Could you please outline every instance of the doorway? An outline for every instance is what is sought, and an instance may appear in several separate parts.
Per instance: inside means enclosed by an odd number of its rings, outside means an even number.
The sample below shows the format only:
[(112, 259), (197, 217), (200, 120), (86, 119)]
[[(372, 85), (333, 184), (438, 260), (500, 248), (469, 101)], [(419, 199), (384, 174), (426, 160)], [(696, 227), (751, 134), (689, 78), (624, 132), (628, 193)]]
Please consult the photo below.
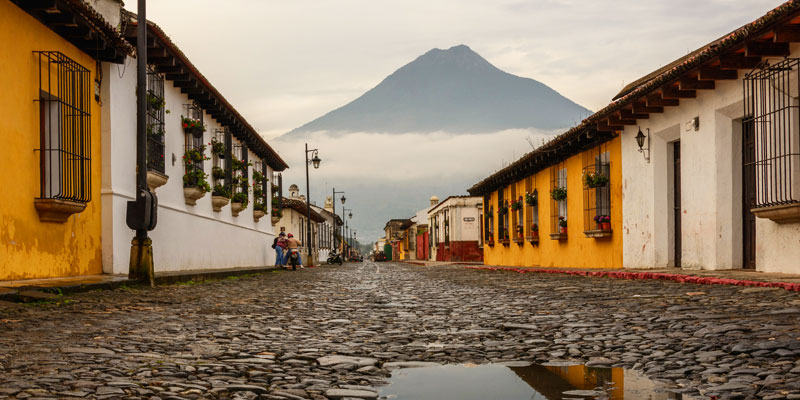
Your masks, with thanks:
[(680, 161), (681, 157), (680, 150), (680, 141), (673, 142), (673, 205), (674, 247), (674, 266), (680, 269), (682, 264), (681, 257), (682, 252), (681, 243), (681, 174)]
[(743, 222), (742, 226), (743, 232), (743, 268), (748, 269), (755, 269), (756, 265), (756, 235), (755, 216), (751, 211), (756, 205), (755, 159), (756, 161), (754, 122), (753, 118), (745, 118), (742, 123), (742, 162), (743, 166), (742, 177), (742, 214)]

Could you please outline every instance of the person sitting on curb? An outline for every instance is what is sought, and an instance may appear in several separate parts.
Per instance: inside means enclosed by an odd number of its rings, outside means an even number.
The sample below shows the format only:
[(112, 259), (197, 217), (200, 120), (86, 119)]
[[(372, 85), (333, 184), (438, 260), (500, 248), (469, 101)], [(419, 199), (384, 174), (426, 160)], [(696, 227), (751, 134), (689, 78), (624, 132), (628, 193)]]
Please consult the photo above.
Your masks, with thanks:
[[(304, 268), (302, 265), (302, 260), (301, 256), (299, 252), (299, 247), (302, 245), (300, 241), (293, 237), (295, 236), (291, 233), (288, 234), (287, 245), (288, 249), (286, 257), (287, 261), (291, 254), (292, 249), (298, 249), (298, 253), (297, 264), (300, 268)], [(296, 265), (293, 265), (293, 270), (296, 270)]]

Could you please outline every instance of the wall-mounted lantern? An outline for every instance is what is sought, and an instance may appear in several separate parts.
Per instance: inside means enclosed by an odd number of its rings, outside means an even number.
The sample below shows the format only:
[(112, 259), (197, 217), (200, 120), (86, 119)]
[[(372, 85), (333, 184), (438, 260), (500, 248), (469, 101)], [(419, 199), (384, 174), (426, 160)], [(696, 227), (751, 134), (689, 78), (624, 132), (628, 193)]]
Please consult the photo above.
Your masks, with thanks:
[[(647, 132), (646, 137), (639, 126), (638, 132), (635, 138), (637, 142), (639, 149), (638, 151), (643, 154), (645, 160), (649, 163), (650, 161), (650, 135), (649, 128), (646, 128)], [(645, 139), (648, 146), (644, 147), (645, 143)]]

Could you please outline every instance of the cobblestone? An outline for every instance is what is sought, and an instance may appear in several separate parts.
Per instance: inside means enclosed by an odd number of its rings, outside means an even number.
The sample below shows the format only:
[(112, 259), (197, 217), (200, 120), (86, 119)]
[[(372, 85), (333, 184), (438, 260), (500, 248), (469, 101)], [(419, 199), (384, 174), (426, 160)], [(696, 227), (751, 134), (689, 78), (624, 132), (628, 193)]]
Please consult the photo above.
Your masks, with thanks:
[(137, 398), (190, 399), (208, 398), (279, 399), (373, 398), (394, 367), (458, 363), (560, 362), (576, 361), (596, 366), (621, 366), (640, 370), (650, 378), (670, 381), (680, 386), (679, 392), (704, 396), (772, 398), (800, 398), (800, 293), (726, 286), (704, 286), (657, 281), (631, 281), (556, 275), (470, 270), (455, 266), (420, 267), (391, 263), (369, 263), (272, 273), (195, 285), (124, 288), (70, 295), (26, 305), (0, 303), (0, 398)]

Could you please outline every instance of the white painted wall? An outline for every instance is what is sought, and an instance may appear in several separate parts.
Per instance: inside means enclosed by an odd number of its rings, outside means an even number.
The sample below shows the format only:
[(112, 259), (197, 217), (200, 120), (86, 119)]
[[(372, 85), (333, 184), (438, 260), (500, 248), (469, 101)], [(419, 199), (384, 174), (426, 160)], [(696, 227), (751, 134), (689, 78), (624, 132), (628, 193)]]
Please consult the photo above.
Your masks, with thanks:
[[(650, 114), (650, 119), (637, 121), (643, 132), (650, 128), (651, 163), (646, 163), (636, 144), (637, 126), (628, 126), (622, 133), (623, 215), (623, 265), (627, 268), (659, 268), (674, 266), (672, 166), (672, 141), (681, 140), (681, 217), (682, 267), (686, 269), (724, 270), (743, 268), (742, 201), (742, 137), (740, 120), (744, 115), (742, 80), (744, 72), (740, 71), (738, 80), (716, 82), (716, 90), (697, 90), (697, 99), (681, 99), (679, 107), (665, 107), (664, 114)], [(800, 224), (779, 225), (767, 220), (757, 219), (757, 270), (766, 271), (800, 273)], [(687, 130), (686, 123), (699, 116), (699, 130)], [(793, 45), (793, 54), (798, 55), (797, 48)]]
[[(450, 224), (450, 241), (479, 241), (481, 237), (480, 224), (480, 211), (478, 204), (482, 203), (482, 197), (452, 197), (443, 201), (437, 208), (428, 210), (429, 219), (438, 220), (439, 224), (439, 242), (444, 242), (444, 211), (448, 209)], [(429, 223), (429, 231), (432, 231), (434, 225)], [(472, 221), (465, 221), (465, 219), (472, 219)]]
[[(151, 232), (156, 272), (274, 265), (274, 253), (271, 247), (274, 236), (269, 215), (262, 217), (258, 223), (253, 220), (252, 190), (249, 206), (234, 218), (229, 205), (222, 208), (221, 212), (213, 212), (210, 192), (198, 200), (195, 206), (185, 205), (182, 178), (184, 169), (181, 159), (184, 152), (185, 136), (181, 128), (181, 116), (185, 105), (192, 102), (167, 80), (165, 86), (165, 108), (171, 112), (165, 115), (165, 171), (169, 178), (168, 183), (157, 189), (159, 205), (157, 228)], [(136, 133), (135, 59), (127, 58), (125, 67), (105, 64), (104, 98), (107, 104), (103, 109), (103, 174), (102, 191), (103, 223), (103, 257), (104, 273), (128, 274), (130, 242), (135, 233), (127, 227), (125, 220), (127, 201), (132, 200), (135, 192), (136, 163), (135, 159)], [(215, 129), (223, 127), (205, 113), (203, 119), (207, 127), (203, 143), (209, 143)], [(204, 163), (205, 171), (210, 174), (211, 160)], [(254, 162), (258, 158), (250, 151), (249, 160)], [(266, 177), (272, 177), (272, 170), (268, 169)]]

